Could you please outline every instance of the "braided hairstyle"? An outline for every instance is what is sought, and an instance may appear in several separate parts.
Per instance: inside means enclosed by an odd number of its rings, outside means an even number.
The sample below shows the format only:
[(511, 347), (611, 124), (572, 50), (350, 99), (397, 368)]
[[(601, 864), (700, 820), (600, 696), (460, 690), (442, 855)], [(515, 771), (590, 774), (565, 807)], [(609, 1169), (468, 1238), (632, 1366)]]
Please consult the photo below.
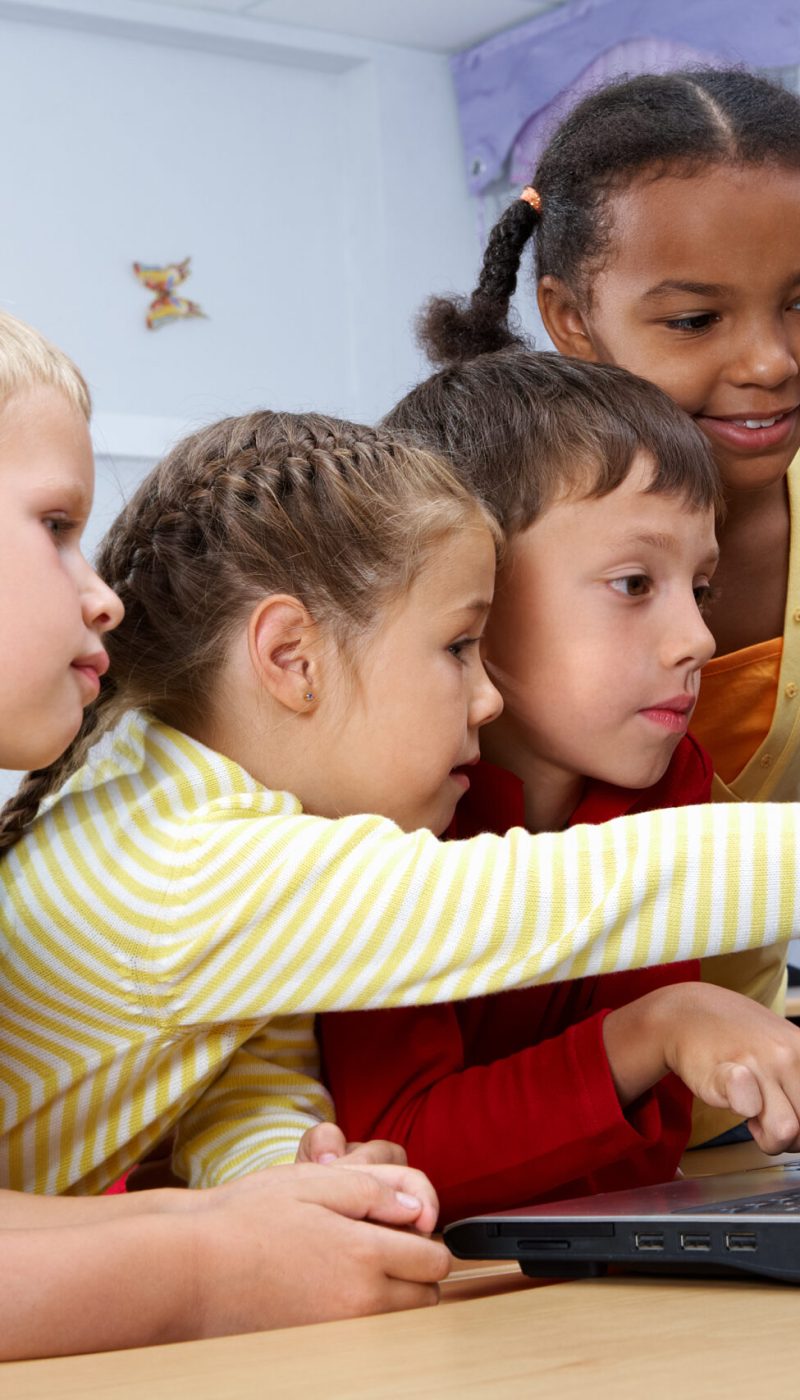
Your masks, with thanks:
[(102, 541), (97, 562), (98, 573), (117, 593), (126, 607), (123, 622), (104, 639), (112, 664), (73, 744), (52, 766), (29, 774), (0, 814), (0, 849), (15, 844), (41, 805), (82, 762), (91, 745), (127, 710), (141, 705), (177, 728), (189, 727), (204, 713), (230, 644), (259, 600), (271, 592), (299, 597), (317, 624), (327, 629), (346, 659), (382, 617), (384, 608), (405, 593), (441, 538), (466, 524), (479, 524), (499, 540), (496, 524), (436, 454), (393, 439), (388, 433), (312, 414), (291, 415), (262, 411), (222, 421), (183, 440), (143, 482)]
[(509, 302), (515, 290), (524, 246), (535, 236), (535, 270), (538, 280), (547, 274), (561, 279), (586, 306), (590, 304), (590, 279), (601, 267), (613, 238), (608, 198), (646, 172), (655, 177), (668, 173), (690, 176), (713, 164), (768, 165), (800, 170), (800, 98), (767, 80), (740, 69), (709, 69), (655, 75), (647, 74), (610, 83), (585, 97), (555, 130), (531, 180), (541, 200), (541, 211), (521, 198), (512, 202), (490, 233), (477, 286), (468, 299), (432, 297), (417, 323), (420, 342), (434, 363), (445, 363), (524, 341), (509, 325)]

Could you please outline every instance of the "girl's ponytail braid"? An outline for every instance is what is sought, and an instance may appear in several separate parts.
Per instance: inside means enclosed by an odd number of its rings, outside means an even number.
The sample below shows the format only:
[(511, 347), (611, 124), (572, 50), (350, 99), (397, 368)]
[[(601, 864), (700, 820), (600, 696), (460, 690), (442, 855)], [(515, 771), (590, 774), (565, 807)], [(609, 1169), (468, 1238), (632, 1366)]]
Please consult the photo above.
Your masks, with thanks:
[(619, 79), (588, 93), (556, 126), (532, 176), (536, 189), (530, 187), (506, 210), (490, 234), (478, 284), (470, 299), (432, 298), (418, 322), (419, 341), (434, 363), (470, 360), (479, 354), (522, 342), (509, 327), (507, 306), (515, 288), (523, 248), (535, 231), (536, 278), (557, 277), (583, 306), (590, 305), (593, 279), (608, 258), (616, 233), (612, 197), (645, 174), (654, 177), (669, 173), (691, 175), (716, 165), (782, 166), (795, 172), (800, 166), (800, 102), (796, 94), (743, 69), (705, 68)]
[(56, 785), (52, 770), (63, 760), (59, 760), (57, 764), (49, 768), (29, 772), (23, 779), (17, 791), (5, 804), (0, 812), (0, 851), (4, 851), (15, 845), (37, 814), (42, 801)]
[(523, 337), (514, 333), (509, 325), (509, 303), (515, 290), (523, 250), (533, 233), (539, 219), (538, 196), (533, 200), (527, 197), (527, 191), (512, 203), (494, 226), (489, 236), (477, 285), (469, 299), (432, 297), (417, 320), (417, 339), (432, 362), (441, 364), (472, 359), (479, 354), (526, 343)]

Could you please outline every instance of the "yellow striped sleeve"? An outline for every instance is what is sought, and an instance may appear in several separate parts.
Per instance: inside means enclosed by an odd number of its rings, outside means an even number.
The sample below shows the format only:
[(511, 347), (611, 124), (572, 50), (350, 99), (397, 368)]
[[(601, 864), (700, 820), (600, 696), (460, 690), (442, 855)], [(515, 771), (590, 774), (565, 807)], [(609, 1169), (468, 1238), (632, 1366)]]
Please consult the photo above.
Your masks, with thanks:
[(315, 1077), (312, 1016), (316, 1011), (424, 1003), (758, 946), (791, 937), (797, 927), (799, 806), (731, 804), (663, 811), (535, 838), (521, 831), (444, 844), (427, 832), (407, 834), (377, 816), (329, 821), (304, 814), (294, 796), (266, 790), (234, 764), (148, 716), (133, 713), (100, 742), (84, 768), (51, 800), (24, 839), (0, 860), (1, 1003), (0, 1184), (36, 1191), (98, 1191), (183, 1120), (178, 1161), (193, 1181), (213, 1179), (286, 1156), (308, 1122), (330, 1115), (330, 1106)]
[(448, 845), (423, 832), (408, 835), (378, 818), (352, 817), (329, 823), (309, 816), (251, 817), (226, 826), (211, 822), (197, 843), (185, 872), (191, 933), (184, 915), (149, 967), (163, 999), (180, 1008), (181, 1021), (210, 1021), (450, 1000), (529, 983), (559, 980), (729, 951), (789, 936), (796, 925), (798, 808), (760, 805), (663, 811), (554, 835), (529, 836), (521, 831)]
[[(57, 961), (69, 991), (89, 1006), (86, 1038), (110, 1001), (166, 1026), (204, 1028), (250, 1021), (254, 1030), (271, 1016), (451, 1000), (530, 983), (545, 982), (739, 950), (791, 936), (797, 924), (798, 808), (795, 804), (731, 804), (660, 811), (554, 834), (512, 833), (444, 844), (425, 830), (408, 835), (380, 816), (355, 816), (332, 821), (303, 814), (294, 797), (265, 790), (235, 765), (163, 724), (145, 723), (137, 772), (99, 769), (62, 798), (6, 860), (21, 924), (38, 936), (29, 940), (43, 980)], [(137, 735), (132, 723), (118, 741), (115, 761)], [(120, 986), (120, 952), (128, 972)]]
[(294, 1161), (302, 1134), (320, 1120), (334, 1121), (333, 1100), (318, 1081), (319, 1061), (311, 1016), (276, 1018), (238, 1049), (226, 1068), (191, 1109), (178, 1122), (173, 1160), (174, 1170), (193, 1187), (212, 1186), (256, 1170)]

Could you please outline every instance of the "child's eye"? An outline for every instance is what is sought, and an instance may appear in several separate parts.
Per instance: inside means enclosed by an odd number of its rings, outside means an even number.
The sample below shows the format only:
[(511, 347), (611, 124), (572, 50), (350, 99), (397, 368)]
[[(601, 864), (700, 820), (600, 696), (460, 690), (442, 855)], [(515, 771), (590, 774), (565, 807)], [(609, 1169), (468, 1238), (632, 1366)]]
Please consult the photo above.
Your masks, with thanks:
[(610, 585), (614, 590), (631, 598), (639, 598), (648, 596), (652, 587), (652, 581), (646, 574), (633, 574), (609, 580)]
[(56, 537), (62, 537), (67, 535), (74, 531), (77, 527), (75, 522), (66, 516), (56, 515), (45, 517), (43, 521), (46, 529)]
[(718, 318), (715, 313), (705, 312), (666, 320), (664, 323), (668, 328), (690, 333), (704, 331)]
[(448, 652), (464, 664), (466, 664), (463, 653), (471, 648), (476, 648), (482, 639), (478, 637), (471, 637), (462, 639), (450, 644), (447, 648)]
[(701, 614), (705, 614), (718, 595), (718, 589), (709, 583), (694, 585), (693, 591), (696, 603)]

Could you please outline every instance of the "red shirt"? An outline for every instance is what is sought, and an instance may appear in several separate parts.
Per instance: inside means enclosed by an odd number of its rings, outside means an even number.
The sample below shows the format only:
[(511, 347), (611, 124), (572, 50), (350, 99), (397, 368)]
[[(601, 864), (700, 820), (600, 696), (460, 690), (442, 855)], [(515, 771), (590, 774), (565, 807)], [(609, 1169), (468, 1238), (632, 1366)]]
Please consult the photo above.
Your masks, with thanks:
[[(489, 1210), (667, 1180), (673, 1177), (690, 1132), (691, 1094), (677, 1078), (670, 1074), (623, 1111), (617, 1098), (603, 1044), (602, 1023), (609, 1010), (628, 1003), (661, 986), (698, 978), (698, 963), (692, 962), (524, 989), (452, 1004), (323, 1015), (316, 1021), (325, 1078), (336, 1104), (337, 1119), (348, 1140), (389, 1139), (404, 1145), (410, 1164), (428, 1173), (440, 1196), (442, 1223)], [(666, 775), (650, 790), (632, 791), (589, 781), (569, 824), (596, 823), (624, 814), (709, 801), (712, 772), (709, 757), (689, 735), (680, 742)], [(482, 762), (471, 776), (471, 788), (459, 804), (450, 834), (462, 839), (488, 830), (500, 834), (524, 823), (523, 787), (513, 775)]]

